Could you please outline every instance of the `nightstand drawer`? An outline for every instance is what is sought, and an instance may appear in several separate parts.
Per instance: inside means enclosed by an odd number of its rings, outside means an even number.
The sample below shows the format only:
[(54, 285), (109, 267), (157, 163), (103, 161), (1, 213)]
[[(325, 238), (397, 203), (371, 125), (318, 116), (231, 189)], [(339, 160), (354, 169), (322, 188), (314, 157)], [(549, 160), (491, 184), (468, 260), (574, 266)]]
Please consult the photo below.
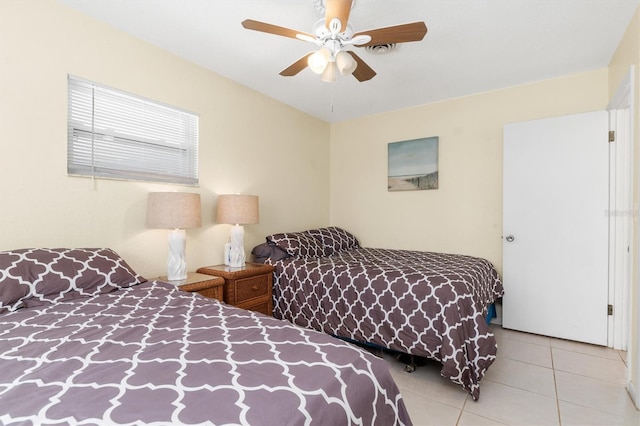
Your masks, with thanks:
[(259, 276), (257, 277), (253, 277), (236, 280), (234, 284), (235, 288), (235, 299), (238, 304), (251, 299), (263, 296), (270, 295), (269, 281), (269, 277), (265, 276)]
[(274, 269), (272, 265), (252, 263), (247, 263), (242, 267), (232, 267), (225, 265), (206, 266), (198, 269), (199, 273), (211, 275), (224, 278), (224, 301), (228, 304), (242, 308), (271, 315), (273, 310), (272, 293), (273, 273)]
[(201, 295), (205, 297), (217, 299), (221, 301), (223, 300), (223, 291), (222, 286), (218, 286), (216, 287), (210, 288), (198, 291)]
[(250, 302), (238, 305), (240, 308), (249, 310), (261, 313), (272, 317), (272, 312), (271, 303), (267, 301), (251, 304)]

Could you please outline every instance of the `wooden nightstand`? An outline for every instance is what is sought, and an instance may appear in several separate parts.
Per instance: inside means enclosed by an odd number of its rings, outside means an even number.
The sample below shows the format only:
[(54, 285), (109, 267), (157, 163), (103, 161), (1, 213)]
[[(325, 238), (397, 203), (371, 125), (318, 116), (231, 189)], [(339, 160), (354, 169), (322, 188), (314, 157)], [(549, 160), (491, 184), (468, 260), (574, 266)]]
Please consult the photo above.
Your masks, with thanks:
[(273, 266), (264, 264), (254, 263), (246, 263), (244, 267), (234, 268), (224, 265), (216, 265), (199, 268), (196, 272), (224, 278), (225, 282), (224, 287), (224, 299), (225, 303), (245, 309), (262, 313), (271, 316), (273, 312), (272, 292), (273, 278)]
[(193, 272), (189, 272), (187, 278), (183, 280), (168, 281), (166, 276), (157, 279), (178, 286), (180, 290), (190, 292), (197, 292), (202, 295), (209, 298), (214, 298), (220, 301), (224, 301), (223, 296), (223, 288), (225, 281), (223, 278), (210, 275)]

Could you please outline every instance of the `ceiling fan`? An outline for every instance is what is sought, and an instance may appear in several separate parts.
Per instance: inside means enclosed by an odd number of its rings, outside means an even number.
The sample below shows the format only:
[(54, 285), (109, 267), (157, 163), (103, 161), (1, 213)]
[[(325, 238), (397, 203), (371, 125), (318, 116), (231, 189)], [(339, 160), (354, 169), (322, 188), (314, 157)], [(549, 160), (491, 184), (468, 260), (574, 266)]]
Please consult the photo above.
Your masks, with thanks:
[(343, 75), (353, 74), (355, 78), (361, 82), (369, 80), (375, 76), (376, 72), (370, 67), (354, 52), (345, 48), (350, 46), (361, 47), (388, 45), (422, 40), (427, 32), (427, 28), (424, 22), (417, 22), (375, 29), (354, 33), (348, 22), (353, 0), (324, 0), (325, 10), (325, 18), (320, 20), (314, 25), (312, 34), (249, 19), (243, 21), (242, 26), (246, 29), (263, 32), (296, 39), (315, 44), (321, 49), (307, 54), (283, 70), (279, 74), (283, 76), (294, 76), (308, 66), (314, 72), (321, 75), (322, 80), (328, 82), (334, 82), (338, 72)]

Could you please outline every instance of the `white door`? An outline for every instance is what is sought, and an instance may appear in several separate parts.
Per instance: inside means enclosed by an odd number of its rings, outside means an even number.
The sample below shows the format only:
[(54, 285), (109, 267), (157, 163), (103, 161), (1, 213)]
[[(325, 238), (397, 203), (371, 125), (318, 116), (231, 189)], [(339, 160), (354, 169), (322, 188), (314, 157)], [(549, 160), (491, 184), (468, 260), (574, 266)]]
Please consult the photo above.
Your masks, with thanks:
[(505, 125), (504, 131), (503, 222), (503, 275), (505, 290), (503, 301), (503, 327), (522, 331), (602, 345), (607, 345), (608, 269), (608, 116), (606, 111), (593, 112)]

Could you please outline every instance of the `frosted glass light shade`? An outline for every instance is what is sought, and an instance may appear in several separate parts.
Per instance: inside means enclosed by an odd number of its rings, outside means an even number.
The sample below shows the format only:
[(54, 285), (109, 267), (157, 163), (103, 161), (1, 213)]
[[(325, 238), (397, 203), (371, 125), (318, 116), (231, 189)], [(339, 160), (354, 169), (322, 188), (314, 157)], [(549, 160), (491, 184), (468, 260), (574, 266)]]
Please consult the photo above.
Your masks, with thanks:
[(329, 50), (323, 47), (311, 55), (309, 57), (307, 61), (309, 68), (315, 73), (321, 75), (329, 63), (330, 55)]
[(336, 64), (339, 70), (342, 75), (349, 75), (353, 73), (357, 66), (357, 63), (352, 56), (348, 53), (344, 51), (340, 51), (336, 56)]
[(337, 73), (337, 67), (335, 62), (328, 62), (327, 66), (321, 76), (321, 80), (325, 82), (332, 83), (336, 81)]

